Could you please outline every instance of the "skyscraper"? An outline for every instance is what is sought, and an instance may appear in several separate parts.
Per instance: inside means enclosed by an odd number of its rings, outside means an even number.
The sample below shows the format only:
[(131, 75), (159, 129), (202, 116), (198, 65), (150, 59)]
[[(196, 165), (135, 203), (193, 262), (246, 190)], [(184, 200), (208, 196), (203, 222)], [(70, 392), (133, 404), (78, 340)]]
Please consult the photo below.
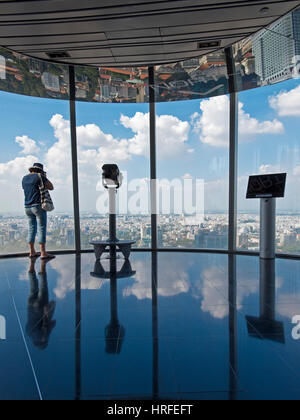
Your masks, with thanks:
[(272, 25), (267, 29), (260, 32), (252, 37), (253, 49), (253, 53), (255, 57), (255, 72), (261, 79), (262, 84), (275, 83), (290, 77), (295, 65), (295, 58), (300, 55), (300, 11), (299, 9), (284, 17)]
[(6, 78), (6, 62), (5, 58), (1, 55), (0, 56), (0, 78), (1, 80), (5, 80)]

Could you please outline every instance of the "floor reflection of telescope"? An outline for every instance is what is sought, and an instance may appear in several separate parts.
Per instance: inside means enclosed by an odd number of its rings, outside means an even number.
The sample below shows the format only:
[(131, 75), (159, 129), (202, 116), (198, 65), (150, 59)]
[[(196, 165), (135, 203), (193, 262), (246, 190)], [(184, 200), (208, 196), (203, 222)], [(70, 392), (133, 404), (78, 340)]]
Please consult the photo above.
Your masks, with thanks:
[(124, 278), (128, 278), (133, 276), (137, 273), (133, 270), (129, 260), (125, 260), (121, 269), (122, 270), (117, 271), (117, 259), (113, 257), (110, 261), (110, 270), (106, 272), (100, 260), (97, 260), (93, 271), (90, 276), (102, 279), (110, 279), (110, 296), (111, 318), (110, 322), (105, 329), (106, 352), (110, 354), (120, 354), (125, 336), (125, 328), (119, 323), (118, 316), (117, 286), (117, 279)]
[(266, 339), (284, 344), (285, 342), (284, 324), (282, 322), (276, 321), (276, 287), (275, 264), (275, 260), (260, 260), (260, 317), (246, 316), (248, 331), (249, 335), (255, 338)]
[[(113, 271), (106, 271), (103, 266), (100, 260), (96, 260), (94, 268), (94, 271), (90, 273), (92, 277), (103, 279), (110, 279), (114, 278), (118, 279), (123, 278), (128, 278), (133, 276), (137, 273), (134, 270), (133, 272), (131, 264), (129, 260), (125, 260), (121, 269), (117, 273), (117, 270)], [(109, 264), (112, 265), (114, 264)]]

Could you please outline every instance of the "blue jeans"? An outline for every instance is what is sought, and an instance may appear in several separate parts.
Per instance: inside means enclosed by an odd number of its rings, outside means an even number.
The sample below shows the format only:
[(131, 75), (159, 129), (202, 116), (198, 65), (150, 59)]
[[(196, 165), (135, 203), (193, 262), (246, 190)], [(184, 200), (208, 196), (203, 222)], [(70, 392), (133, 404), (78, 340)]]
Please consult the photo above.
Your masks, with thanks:
[(47, 212), (42, 209), (41, 206), (35, 206), (37, 207), (26, 208), (25, 211), (28, 218), (29, 224), (28, 239), (28, 243), (34, 243), (38, 232), (39, 244), (46, 244), (47, 224)]

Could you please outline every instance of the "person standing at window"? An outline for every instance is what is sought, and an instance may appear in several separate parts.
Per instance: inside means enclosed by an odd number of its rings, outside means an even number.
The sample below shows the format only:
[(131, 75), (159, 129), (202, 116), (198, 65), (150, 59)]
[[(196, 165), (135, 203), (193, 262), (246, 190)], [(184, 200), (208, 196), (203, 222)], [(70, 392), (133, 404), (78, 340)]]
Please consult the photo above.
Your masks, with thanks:
[[(47, 221), (47, 212), (42, 209), (41, 202), (40, 185), (41, 187), (41, 178), (42, 178), (45, 188), (50, 191), (54, 190), (53, 184), (48, 180), (44, 171), (44, 166), (40, 163), (35, 163), (29, 170), (30, 173), (23, 178), (22, 185), (25, 197), (25, 212), (28, 218), (29, 225), (28, 240), (30, 251), (29, 258), (36, 258), (40, 256), (43, 260), (55, 258), (54, 256), (46, 252)], [(35, 242), (37, 233), (40, 247), (40, 254), (37, 253), (35, 249)]]

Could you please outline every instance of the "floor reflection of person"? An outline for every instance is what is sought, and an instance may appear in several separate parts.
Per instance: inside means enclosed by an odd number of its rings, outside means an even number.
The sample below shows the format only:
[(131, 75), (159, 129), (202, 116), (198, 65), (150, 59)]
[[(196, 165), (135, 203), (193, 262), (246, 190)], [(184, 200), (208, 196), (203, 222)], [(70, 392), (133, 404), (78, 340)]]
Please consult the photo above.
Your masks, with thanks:
[(29, 271), (30, 289), (30, 295), (28, 301), (28, 320), (26, 330), (27, 335), (31, 338), (34, 345), (42, 350), (48, 346), (50, 336), (52, 331), (56, 325), (56, 321), (52, 320), (55, 310), (56, 305), (54, 301), (49, 302), (49, 296), (46, 266), (48, 261), (46, 260), (41, 261), (41, 268), (39, 274), (39, 280), (37, 276), (35, 266), (37, 259), (33, 259), (31, 262)]

